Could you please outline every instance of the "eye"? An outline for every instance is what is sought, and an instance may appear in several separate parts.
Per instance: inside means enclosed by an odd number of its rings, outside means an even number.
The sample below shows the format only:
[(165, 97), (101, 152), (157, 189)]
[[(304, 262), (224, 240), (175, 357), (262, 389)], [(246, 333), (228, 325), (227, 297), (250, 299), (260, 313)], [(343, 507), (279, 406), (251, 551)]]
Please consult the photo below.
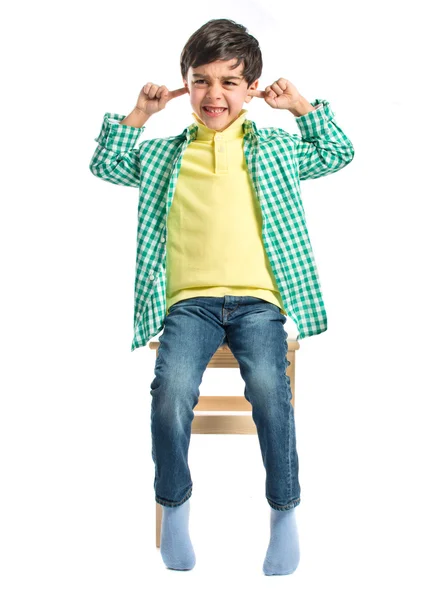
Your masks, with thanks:
[[(201, 79), (199, 79), (194, 82), (195, 83), (205, 82), (205, 80)], [(227, 81), (225, 82), (226, 84), (237, 85), (234, 82)]]

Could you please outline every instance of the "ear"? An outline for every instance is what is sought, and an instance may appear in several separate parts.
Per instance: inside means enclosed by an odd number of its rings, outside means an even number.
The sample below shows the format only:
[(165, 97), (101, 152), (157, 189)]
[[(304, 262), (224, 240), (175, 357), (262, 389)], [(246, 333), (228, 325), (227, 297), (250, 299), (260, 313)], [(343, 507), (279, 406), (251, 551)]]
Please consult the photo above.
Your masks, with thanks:
[[(259, 79), (254, 82), (248, 87), (248, 90), (256, 90), (258, 87), (259, 83)], [(246, 97), (245, 102), (248, 103), (255, 97), (247, 93)]]

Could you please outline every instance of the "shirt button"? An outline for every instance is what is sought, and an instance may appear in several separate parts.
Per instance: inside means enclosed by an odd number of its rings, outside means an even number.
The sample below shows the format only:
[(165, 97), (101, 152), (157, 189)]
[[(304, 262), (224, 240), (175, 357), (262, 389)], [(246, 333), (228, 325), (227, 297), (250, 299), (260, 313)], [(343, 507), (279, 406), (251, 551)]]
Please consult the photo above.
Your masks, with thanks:
[(165, 242), (165, 238), (164, 235), (161, 239), (161, 242)]
[(154, 280), (155, 278), (155, 276), (154, 275), (150, 275), (149, 278), (150, 280)]

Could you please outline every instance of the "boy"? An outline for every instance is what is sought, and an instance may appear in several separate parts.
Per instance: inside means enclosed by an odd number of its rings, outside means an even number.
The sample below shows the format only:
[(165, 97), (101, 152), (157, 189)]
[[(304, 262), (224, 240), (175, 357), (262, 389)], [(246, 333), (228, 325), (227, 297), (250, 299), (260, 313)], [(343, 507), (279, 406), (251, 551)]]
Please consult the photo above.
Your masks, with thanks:
[[(328, 101), (315, 99), (311, 105), (288, 80), (280, 78), (263, 91), (257, 90), (263, 62), (258, 42), (244, 27), (226, 18), (209, 21), (189, 37), (180, 57), (184, 87), (173, 91), (149, 82), (142, 88), (135, 109), (127, 116), (106, 112), (90, 168), (93, 174), (112, 183), (140, 188), (138, 241), (135, 292), (134, 336), (131, 350), (144, 345), (163, 328), (151, 391), (152, 456), (155, 466), (155, 499), (163, 508), (160, 552), (169, 569), (190, 570), (197, 563), (188, 530), (189, 504), (192, 488), (188, 459), (192, 420), (204, 371), (217, 349), (226, 342), (238, 361), (257, 429), (266, 475), (266, 497), (271, 507), (270, 541), (262, 568), (265, 575), (284, 575), (294, 572), (299, 562), (299, 543), (294, 511), (300, 500), (294, 417), (287, 366), (286, 315), (293, 317), (302, 338), (326, 331), (327, 320), (300, 194), (300, 180), (321, 177), (344, 168), (354, 157), (353, 145), (335, 122)], [(188, 92), (195, 121), (178, 136), (138, 141), (148, 117), (165, 108), (168, 101)], [(253, 121), (248, 120), (243, 105), (255, 97), (264, 99), (273, 109), (287, 109), (296, 117), (302, 136), (292, 135), (277, 127), (258, 129)]]

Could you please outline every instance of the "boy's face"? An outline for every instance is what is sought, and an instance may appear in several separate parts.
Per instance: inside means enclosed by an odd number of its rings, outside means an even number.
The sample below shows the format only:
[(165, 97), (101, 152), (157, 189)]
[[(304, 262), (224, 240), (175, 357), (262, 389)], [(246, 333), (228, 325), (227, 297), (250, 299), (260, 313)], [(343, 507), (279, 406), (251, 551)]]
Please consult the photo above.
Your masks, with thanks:
[[(186, 88), (190, 96), (190, 100), (193, 110), (206, 126), (217, 131), (222, 131), (237, 119), (243, 107), (244, 102), (249, 103), (254, 96), (249, 95), (248, 90), (257, 88), (260, 80), (256, 80), (248, 89), (248, 82), (241, 76), (244, 67), (243, 60), (237, 69), (230, 69), (238, 60), (232, 59), (228, 61), (217, 61), (194, 68), (190, 67), (188, 72), (187, 79), (183, 79)], [(226, 109), (218, 114), (210, 114), (204, 109), (207, 107), (221, 107)]]

